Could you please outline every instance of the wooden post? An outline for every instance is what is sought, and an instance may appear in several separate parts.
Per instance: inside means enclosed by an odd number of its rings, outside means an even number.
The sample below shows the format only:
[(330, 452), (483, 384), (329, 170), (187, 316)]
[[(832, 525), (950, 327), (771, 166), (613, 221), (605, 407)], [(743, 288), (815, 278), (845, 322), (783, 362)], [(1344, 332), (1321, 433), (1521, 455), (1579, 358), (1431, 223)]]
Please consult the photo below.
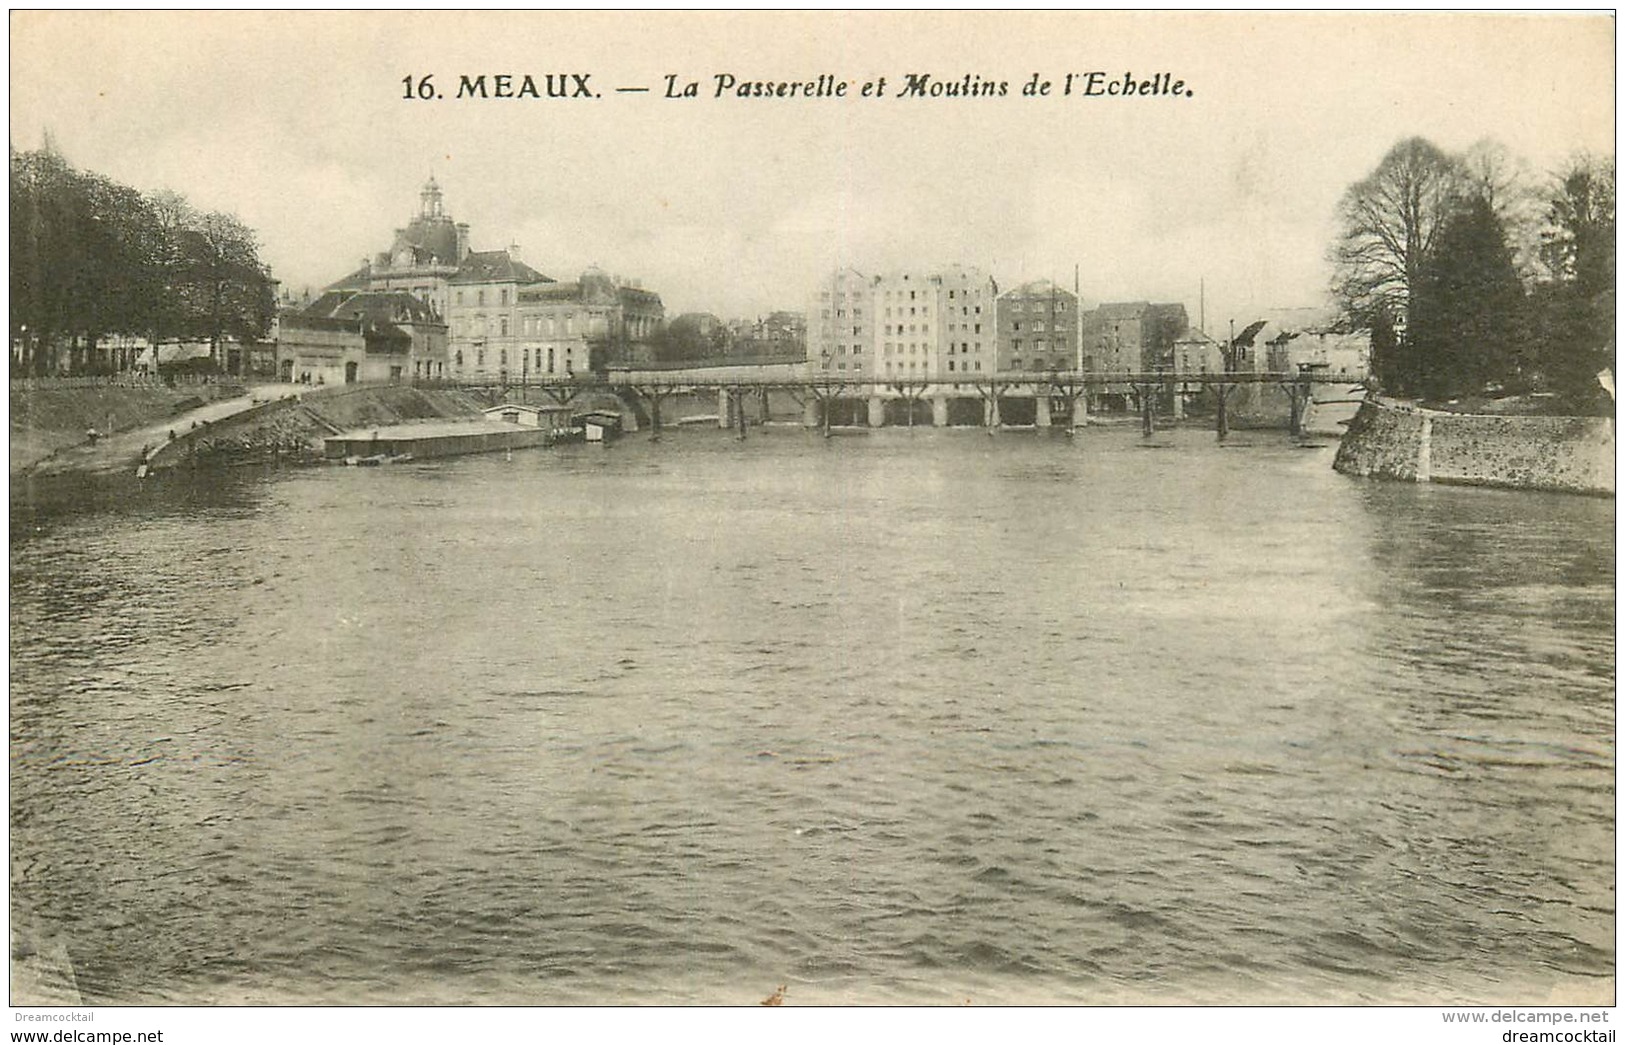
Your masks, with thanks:
[(1223, 442), (1228, 434), (1227, 403), (1230, 387), (1221, 382), (1212, 386), (1217, 400), (1216, 421), (1217, 440)]
[(651, 442), (656, 442), (660, 440), (661, 420), (661, 402), (662, 396), (660, 392), (652, 390), (650, 394), (651, 406), (650, 414)]
[(744, 440), (747, 434), (746, 399), (746, 392), (741, 388), (734, 391), (730, 398), (730, 403), (737, 403), (737, 423), (739, 439)]
[(1151, 437), (1154, 432), (1154, 422), (1153, 418), (1154, 404), (1154, 386), (1141, 385), (1140, 390), (1143, 437)]

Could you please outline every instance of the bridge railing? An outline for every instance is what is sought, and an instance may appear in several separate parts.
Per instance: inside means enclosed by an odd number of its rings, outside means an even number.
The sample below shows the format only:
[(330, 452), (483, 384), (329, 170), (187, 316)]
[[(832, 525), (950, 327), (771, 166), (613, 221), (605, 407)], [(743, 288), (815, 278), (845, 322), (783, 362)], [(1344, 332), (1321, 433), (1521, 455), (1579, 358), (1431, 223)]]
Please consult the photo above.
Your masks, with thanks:
[(124, 372), (119, 374), (96, 375), (69, 375), (14, 377), (8, 378), (11, 392), (46, 390), (97, 388), (134, 388), (191, 387), (241, 381), (218, 374), (186, 374), (160, 375), (132, 372)]
[(507, 380), (469, 377), (411, 381), (418, 387), (594, 388), (632, 386), (662, 389), (703, 388), (801, 388), (864, 389), (882, 392), (904, 388), (929, 390), (927, 394), (990, 387), (1084, 386), (1091, 388), (1150, 386), (1195, 389), (1211, 385), (1228, 386), (1247, 384), (1329, 384), (1356, 386), (1362, 382), (1362, 376), (1309, 371), (1188, 372), (1010, 371), (936, 375), (853, 375), (809, 370), (799, 374), (719, 374), (712, 370), (614, 369), (605, 374), (588, 372)]

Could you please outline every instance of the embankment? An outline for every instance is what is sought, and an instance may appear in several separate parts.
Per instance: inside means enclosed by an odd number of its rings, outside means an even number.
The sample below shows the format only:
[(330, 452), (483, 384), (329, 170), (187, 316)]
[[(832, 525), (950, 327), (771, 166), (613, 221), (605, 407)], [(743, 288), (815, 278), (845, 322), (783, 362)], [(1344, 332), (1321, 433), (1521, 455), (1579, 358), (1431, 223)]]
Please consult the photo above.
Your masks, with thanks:
[(1333, 467), (1343, 474), (1410, 481), (1578, 493), (1612, 496), (1615, 492), (1615, 442), (1613, 418), (1502, 416), (1443, 412), (1373, 397), (1360, 407), (1339, 447)]
[(16, 475), (61, 450), (86, 443), (89, 428), (106, 435), (156, 425), (209, 401), (243, 395), (242, 386), (222, 383), (167, 387), (159, 383), (133, 382), (128, 385), (113, 384), (66, 387), (13, 387), (10, 394), (9, 454), (11, 474)]
[(400, 424), (415, 421), (481, 417), (482, 402), (462, 391), (418, 389), (406, 386), (366, 386), (308, 393), (298, 399), (272, 401), (212, 425), (185, 433), (154, 450), (146, 461), (154, 469), (195, 464), (235, 464), (269, 460), (310, 461), (321, 459), (325, 437), (347, 430)]

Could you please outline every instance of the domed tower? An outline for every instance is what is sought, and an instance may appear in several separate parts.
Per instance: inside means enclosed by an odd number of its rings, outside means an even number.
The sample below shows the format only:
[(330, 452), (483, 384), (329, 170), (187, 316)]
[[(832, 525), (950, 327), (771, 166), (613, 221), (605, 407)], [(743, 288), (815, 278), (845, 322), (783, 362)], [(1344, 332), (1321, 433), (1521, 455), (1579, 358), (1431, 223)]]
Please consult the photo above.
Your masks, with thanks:
[(426, 219), (440, 219), (445, 217), (444, 213), (442, 192), (432, 173), (420, 193), (420, 208), (419, 217)]

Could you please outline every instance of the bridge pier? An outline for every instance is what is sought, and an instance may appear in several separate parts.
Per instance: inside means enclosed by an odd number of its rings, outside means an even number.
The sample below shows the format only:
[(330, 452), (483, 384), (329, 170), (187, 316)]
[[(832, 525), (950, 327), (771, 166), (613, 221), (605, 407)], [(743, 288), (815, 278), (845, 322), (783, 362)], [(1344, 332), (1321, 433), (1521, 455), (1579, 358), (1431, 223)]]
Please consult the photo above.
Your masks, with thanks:
[(939, 394), (931, 397), (932, 413), (932, 423), (934, 427), (946, 427), (948, 423), (948, 396)]
[(1302, 380), (1282, 384), (1289, 397), (1290, 410), (1289, 431), (1294, 438), (1300, 438), (1304, 435), (1307, 409), (1312, 395), (1312, 387), (1309, 382)]
[(807, 428), (816, 428), (820, 426), (820, 405), (821, 401), (816, 395), (809, 395), (803, 403), (803, 425)]
[(1235, 385), (1223, 383), (1218, 383), (1210, 386), (1216, 398), (1216, 432), (1217, 440), (1221, 442), (1225, 440), (1229, 432), (1228, 419), (1228, 398)]
[(732, 398), (729, 389), (720, 387), (717, 391), (717, 403), (718, 427), (725, 430), (731, 428)]
[(758, 420), (760, 424), (765, 424), (770, 420), (771, 410), (769, 396), (769, 390), (766, 386), (759, 390), (759, 413)]
[(1000, 414), (998, 404), (998, 397), (996, 393), (984, 397), (983, 409), (984, 413), (984, 426), (991, 432), (1001, 424)]
[(867, 401), (867, 413), (868, 427), (877, 428), (885, 426), (885, 398), (878, 396), (870, 396)]
[(1052, 424), (1050, 400), (1047, 389), (1038, 392), (1035, 397), (1035, 427), (1042, 429), (1050, 428)]

